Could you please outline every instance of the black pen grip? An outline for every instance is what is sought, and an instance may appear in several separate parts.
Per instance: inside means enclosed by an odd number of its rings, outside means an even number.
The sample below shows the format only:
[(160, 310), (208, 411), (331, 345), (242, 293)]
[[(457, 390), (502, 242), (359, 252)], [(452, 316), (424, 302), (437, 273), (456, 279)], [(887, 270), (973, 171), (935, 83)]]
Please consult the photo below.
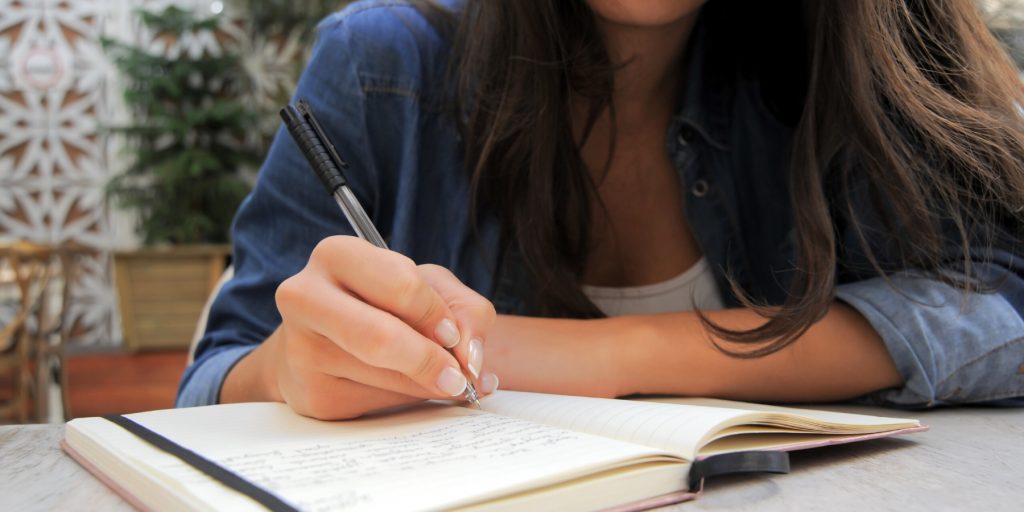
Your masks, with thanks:
[(334, 195), (337, 190), (347, 183), (341, 171), (334, 162), (326, 147), (313, 129), (294, 106), (289, 105), (281, 109), (280, 114), (290, 134), (303, 154), (330, 195)]

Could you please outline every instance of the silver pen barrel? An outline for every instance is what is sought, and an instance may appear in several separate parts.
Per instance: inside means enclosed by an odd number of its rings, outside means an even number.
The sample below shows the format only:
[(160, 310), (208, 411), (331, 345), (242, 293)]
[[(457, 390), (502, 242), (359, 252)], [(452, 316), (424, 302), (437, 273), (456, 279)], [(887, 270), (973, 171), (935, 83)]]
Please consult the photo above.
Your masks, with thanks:
[(374, 226), (368, 215), (362, 207), (351, 190), (347, 185), (342, 185), (335, 191), (334, 196), (337, 203), (350, 224), (358, 236), (368, 241), (379, 248), (388, 249), (386, 242)]

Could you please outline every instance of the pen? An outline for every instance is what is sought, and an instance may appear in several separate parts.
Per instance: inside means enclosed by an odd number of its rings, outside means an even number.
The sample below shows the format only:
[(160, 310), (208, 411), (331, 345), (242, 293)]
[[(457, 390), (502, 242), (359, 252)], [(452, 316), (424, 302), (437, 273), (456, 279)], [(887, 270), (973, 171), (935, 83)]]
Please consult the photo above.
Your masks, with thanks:
[[(351, 190), (344, 175), (344, 169), (348, 169), (348, 164), (342, 159), (316, 119), (308, 104), (300, 99), (295, 106), (287, 105), (279, 112), (290, 134), (330, 195), (332, 195), (348, 221), (358, 236), (378, 247), (388, 249), (386, 242), (377, 230)], [(466, 399), (477, 408), (481, 408), (479, 398), (471, 379), (467, 378)], [(447, 349), (454, 354), (453, 349)]]

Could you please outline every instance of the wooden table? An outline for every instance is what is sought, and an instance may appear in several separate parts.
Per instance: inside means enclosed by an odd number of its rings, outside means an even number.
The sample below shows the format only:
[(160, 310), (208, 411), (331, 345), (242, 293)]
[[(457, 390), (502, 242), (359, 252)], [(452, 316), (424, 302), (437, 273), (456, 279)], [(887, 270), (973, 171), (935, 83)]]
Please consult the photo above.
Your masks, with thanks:
[[(679, 511), (702, 510), (817, 510), (856, 511), (897, 510), (901, 512), (947, 510), (1024, 511), (1024, 409), (966, 408), (909, 413), (868, 407), (834, 406), (826, 409), (867, 414), (916, 417), (931, 427), (930, 431), (900, 438), (884, 439), (849, 445), (821, 448), (792, 454), (792, 473), (786, 475), (729, 477), (710, 482), (699, 499), (670, 508)], [(62, 452), (58, 445), (64, 431), (61, 425), (0, 426), (0, 510), (132, 510), (129, 506)]]

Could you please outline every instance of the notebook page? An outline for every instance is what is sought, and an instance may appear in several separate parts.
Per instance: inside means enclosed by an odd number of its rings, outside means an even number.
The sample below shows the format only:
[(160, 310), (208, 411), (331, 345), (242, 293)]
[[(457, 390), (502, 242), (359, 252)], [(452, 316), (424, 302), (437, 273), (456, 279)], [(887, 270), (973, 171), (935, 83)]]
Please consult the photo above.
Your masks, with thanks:
[(507, 391), (499, 391), (481, 400), (482, 407), (487, 411), (559, 427), (663, 450), (692, 461), (698, 449), (709, 435), (726, 425), (741, 422), (750, 412), (740, 410), (699, 406), (685, 407), (646, 402)]
[[(201, 472), (183, 463), (174, 456), (156, 448), (117, 425), (102, 418), (77, 418), (67, 423), (64, 441), (104, 476), (119, 486), (118, 493), (125, 491), (135, 500), (140, 501), (156, 512), (167, 510), (259, 510), (259, 505), (245, 496), (216, 484)], [(204, 501), (199, 501), (193, 491), (199, 488)], [(159, 474), (152, 471), (155, 466), (168, 470)]]
[(824, 436), (820, 434), (806, 433), (751, 433), (718, 439), (708, 444), (701, 449), (700, 456), (710, 456), (723, 453), (750, 450), (790, 450), (816, 444), (824, 445), (843, 442), (847, 439), (859, 437), (855, 434)]
[(705, 398), (690, 398), (656, 397), (642, 400), (649, 402), (734, 409), (740, 411), (754, 411), (771, 414), (767, 418), (778, 424), (789, 425), (799, 428), (811, 428), (815, 430), (831, 430), (848, 432), (875, 431), (882, 429), (907, 428), (920, 426), (920, 422), (913, 419), (856, 414), (810, 409), (788, 407)]
[[(153, 412), (128, 415), (131, 419), (224, 466), (303, 509), (327, 510), (434, 509), (466, 504), (589, 473), (595, 469), (617, 467), (639, 458), (658, 457), (655, 450), (457, 407), (431, 405), (397, 414), (340, 422), (323, 422), (299, 416), (282, 404), (235, 404)], [(217, 509), (224, 491), (221, 486), (175, 461), (156, 459), (156, 470), (171, 479), (190, 478), (184, 487)]]

